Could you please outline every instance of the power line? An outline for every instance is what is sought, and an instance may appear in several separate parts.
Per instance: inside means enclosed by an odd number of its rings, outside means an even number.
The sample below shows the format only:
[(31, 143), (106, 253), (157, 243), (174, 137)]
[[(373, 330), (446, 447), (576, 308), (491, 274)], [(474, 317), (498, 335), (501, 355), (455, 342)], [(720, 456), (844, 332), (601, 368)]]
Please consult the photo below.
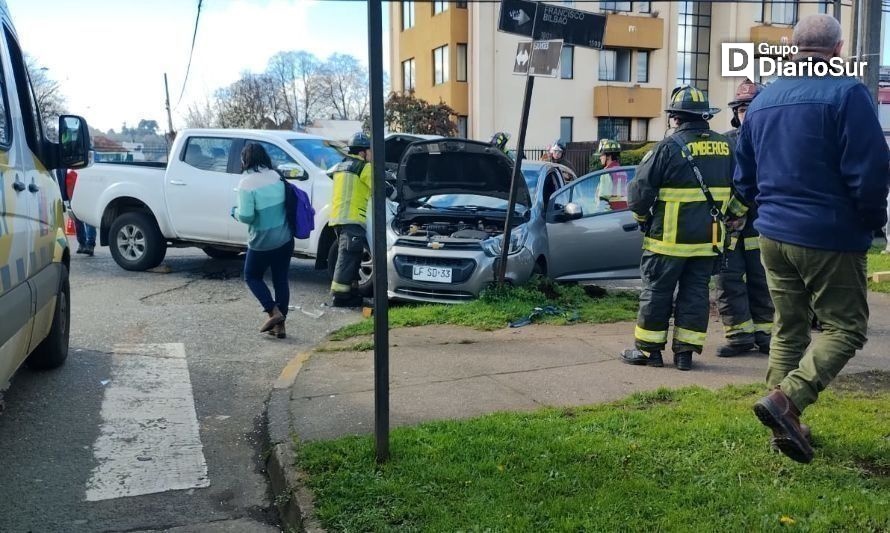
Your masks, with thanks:
[(198, 0), (198, 4), (197, 13), (195, 21), (193, 35), (187, 68), (183, 82), (180, 96), (176, 106), (177, 109), (182, 100), (186, 86), (190, 70), (195, 45), (203, 0)]

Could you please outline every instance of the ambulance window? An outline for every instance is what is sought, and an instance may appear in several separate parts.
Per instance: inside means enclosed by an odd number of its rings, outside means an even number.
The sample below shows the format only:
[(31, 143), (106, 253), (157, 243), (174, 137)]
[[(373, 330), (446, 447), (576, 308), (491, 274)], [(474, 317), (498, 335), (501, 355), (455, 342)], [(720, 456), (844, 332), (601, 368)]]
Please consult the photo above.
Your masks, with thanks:
[(11, 144), (12, 133), (10, 127), (10, 123), (8, 104), (6, 75), (2, 68), (2, 64), (0, 64), (0, 94), (0, 122), (0, 150), (7, 151)]
[(41, 121), (21, 50), (18, 44), (8, 28), (4, 26), (4, 31), (14, 74), (23, 120), (25, 133), (30, 150), (39, 157), (42, 153), (41, 140), (43, 138)]

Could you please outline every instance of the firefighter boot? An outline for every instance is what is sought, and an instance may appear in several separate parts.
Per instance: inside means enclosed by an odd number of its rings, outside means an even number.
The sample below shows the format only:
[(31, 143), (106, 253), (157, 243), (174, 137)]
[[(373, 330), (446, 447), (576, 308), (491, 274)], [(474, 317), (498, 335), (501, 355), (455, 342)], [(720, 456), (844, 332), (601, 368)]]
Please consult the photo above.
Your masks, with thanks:
[(771, 334), (762, 332), (755, 332), (755, 342), (761, 354), (769, 355), (770, 351)]
[(661, 352), (656, 350), (648, 353), (635, 349), (626, 349), (621, 353), (622, 362), (632, 365), (641, 366), (663, 367), (664, 366)]
[(744, 334), (738, 334), (727, 338), (727, 343), (719, 347), (716, 352), (717, 357), (733, 357), (758, 350), (755, 341), (755, 335), (748, 333)]
[(692, 358), (693, 352), (689, 351), (683, 351), (685, 352), (674, 353), (674, 363), (677, 369), (682, 371), (686, 371), (691, 370), (692, 366)]

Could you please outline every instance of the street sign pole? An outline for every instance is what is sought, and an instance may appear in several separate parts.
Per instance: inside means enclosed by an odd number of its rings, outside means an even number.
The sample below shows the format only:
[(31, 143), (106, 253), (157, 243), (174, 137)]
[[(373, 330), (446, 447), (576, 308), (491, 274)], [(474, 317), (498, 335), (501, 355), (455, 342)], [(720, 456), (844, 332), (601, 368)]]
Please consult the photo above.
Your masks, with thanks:
[(505, 225), (501, 255), (498, 267), (498, 281), (502, 286), (505, 281), (506, 269), (510, 246), (512, 220), (516, 202), (517, 182), (522, 179), (521, 167), (524, 156), (524, 148), (530, 108), (534, 85), (535, 76), (527, 75), (525, 90), (517, 143), (516, 154), (512, 175)]
[(375, 432), (376, 459), (379, 464), (389, 460), (389, 342), (387, 283), (387, 261), (385, 228), (386, 218), (385, 191), (384, 99), (383, 90), (383, 28), (381, 0), (368, 0), (368, 16), (369, 26), (368, 37), (370, 92), (371, 134), (373, 161), (373, 212), (374, 329)]

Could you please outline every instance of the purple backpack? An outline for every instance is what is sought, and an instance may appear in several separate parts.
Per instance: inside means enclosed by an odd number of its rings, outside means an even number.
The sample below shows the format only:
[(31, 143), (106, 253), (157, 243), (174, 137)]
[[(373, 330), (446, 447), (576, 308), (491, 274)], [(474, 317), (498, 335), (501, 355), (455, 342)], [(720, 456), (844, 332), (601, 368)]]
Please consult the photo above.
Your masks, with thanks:
[(286, 219), (295, 239), (308, 239), (311, 233), (314, 229), (314, 221), (315, 211), (306, 192), (303, 191), (295, 185), (281, 177), (285, 187), (285, 199)]

